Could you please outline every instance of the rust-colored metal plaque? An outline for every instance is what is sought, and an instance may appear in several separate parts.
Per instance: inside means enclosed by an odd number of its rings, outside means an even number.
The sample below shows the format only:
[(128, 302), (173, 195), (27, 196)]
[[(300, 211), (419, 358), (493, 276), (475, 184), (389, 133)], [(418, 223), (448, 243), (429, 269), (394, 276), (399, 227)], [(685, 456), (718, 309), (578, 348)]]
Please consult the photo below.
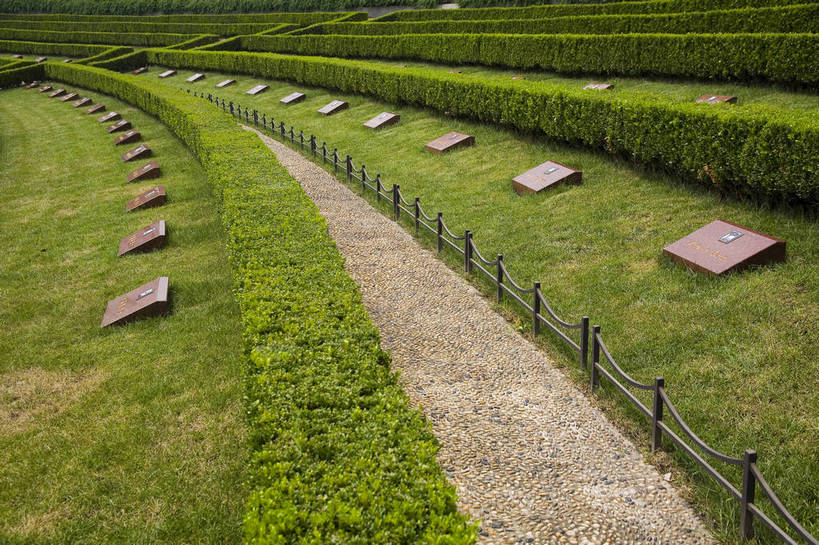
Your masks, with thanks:
[(108, 302), (107, 307), (102, 320), (101, 327), (105, 327), (114, 324), (121, 324), (135, 319), (164, 314), (168, 308), (168, 277), (160, 277), (136, 289)]
[(66, 92), (63, 88), (58, 88), (50, 93), (48, 96), (51, 98), (53, 98), (64, 95)]
[(578, 184), (582, 182), (582, 172), (557, 162), (552, 161), (548, 161), (514, 178), (512, 182), (515, 190), (519, 195), (536, 193), (553, 186), (563, 183), (567, 183)]
[(131, 128), (131, 123), (124, 119), (122, 119), (107, 127), (106, 130), (110, 133), (128, 130)]
[(83, 112), (86, 114), (91, 114), (106, 110), (106, 109), (105, 105), (101, 104), (95, 104)]
[(36, 63), (39, 63), (47, 61), (47, 57), (41, 56), (34, 59)]
[(134, 159), (151, 157), (153, 151), (146, 145), (142, 144), (130, 150), (121, 156), (121, 160), (125, 163)]
[(614, 84), (596, 82), (592, 82), (583, 87), (587, 90), (611, 90), (614, 88)]
[(67, 102), (75, 99), (79, 96), (77, 92), (73, 92), (62, 96), (59, 100), (62, 102)]
[(136, 69), (131, 72), (132, 74), (137, 75), (144, 73), (148, 71), (148, 67), (147, 66), (143, 66)]
[(164, 186), (155, 186), (155, 187), (145, 192), (130, 200), (126, 204), (126, 212), (130, 212), (136, 210), (151, 208), (163, 205), (166, 201), (166, 192)]
[(762, 265), (784, 261), (786, 257), (786, 242), (770, 236), (724, 220), (716, 220), (668, 246), (663, 249), (663, 253), (675, 262), (683, 264), (696, 271), (718, 275), (731, 271), (741, 270), (756, 265)]
[(261, 84), (262, 85), (259, 85), (255, 86), (246, 92), (246, 94), (251, 95), (256, 95), (261, 93), (270, 88), (268, 87), (270, 86)]
[(382, 127), (391, 125), (397, 123), (400, 119), (400, 115), (388, 112), (382, 112), (382, 113), (364, 123), (364, 126), (368, 128), (375, 129)]
[(100, 123), (104, 123), (110, 121), (116, 120), (121, 118), (120, 114), (114, 111), (111, 111), (100, 117), (97, 121)]
[(127, 143), (138, 142), (141, 138), (141, 133), (136, 130), (129, 130), (121, 135), (117, 136), (114, 141), (115, 145), (119, 145)]
[(72, 59), (70, 59), (66, 58), (68, 59), (64, 59), (60, 62), (65, 63), (71, 63), (72, 61)]
[(41, 83), (38, 81), (34, 81), (24, 86), (24, 89), (31, 89), (39, 85)]
[(161, 176), (160, 168), (157, 161), (152, 161), (133, 171), (126, 176), (127, 182), (131, 182), (157, 178)]
[(435, 153), (441, 153), (457, 147), (473, 146), (475, 140), (474, 136), (456, 132), (450, 132), (426, 144), (426, 149)]
[(72, 105), (75, 108), (81, 107), (92, 103), (91, 99), (87, 97), (83, 97), (73, 102)]
[(284, 105), (297, 103), (303, 101), (306, 97), (305, 93), (298, 92), (294, 92), (281, 99), (280, 103)]
[(223, 88), (235, 83), (235, 80), (231, 79), (226, 79), (216, 84), (215, 88)]
[(161, 220), (143, 228), (136, 232), (129, 235), (121, 240), (119, 244), (118, 255), (120, 257), (126, 254), (134, 252), (146, 252), (159, 248), (165, 244), (166, 240), (165, 220)]
[(45, 85), (38, 89), (38, 93), (44, 93), (49, 91), (52, 90), (52, 86), (48, 85)]
[(191, 82), (196, 82), (200, 80), (205, 78), (205, 75), (202, 73), (195, 73), (186, 79), (186, 82), (193, 83)]
[(350, 106), (347, 102), (339, 100), (334, 100), (317, 111), (324, 115), (331, 115), (346, 109)]
[(736, 96), (719, 95), (703, 95), (696, 99), (696, 103), (706, 103), (710, 104), (721, 103), (727, 103), (734, 104), (738, 101)]
[(178, 72), (175, 70), (170, 69), (163, 72), (158, 75), (159, 78), (164, 79), (172, 76), (176, 74)]

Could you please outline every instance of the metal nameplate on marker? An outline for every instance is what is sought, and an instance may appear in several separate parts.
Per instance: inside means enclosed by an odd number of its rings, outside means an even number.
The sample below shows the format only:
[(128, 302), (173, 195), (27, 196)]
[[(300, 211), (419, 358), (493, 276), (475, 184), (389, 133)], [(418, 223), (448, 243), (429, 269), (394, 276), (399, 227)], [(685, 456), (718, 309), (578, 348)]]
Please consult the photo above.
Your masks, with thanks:
[(719, 241), (726, 244), (730, 243), (743, 236), (743, 233), (736, 231), (732, 231), (722, 236)]
[(137, 301), (155, 292), (153, 288), (150, 288), (140, 293), (136, 298)]
[(548, 175), (558, 170), (558, 167), (551, 167), (544, 171), (544, 175)]

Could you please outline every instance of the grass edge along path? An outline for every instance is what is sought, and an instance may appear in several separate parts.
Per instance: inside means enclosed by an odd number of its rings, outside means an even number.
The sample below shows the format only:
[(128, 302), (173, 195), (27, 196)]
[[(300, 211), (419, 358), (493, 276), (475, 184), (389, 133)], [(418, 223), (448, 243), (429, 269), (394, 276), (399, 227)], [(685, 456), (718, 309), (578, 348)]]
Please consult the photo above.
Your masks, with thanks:
[(247, 372), (245, 401), (252, 452), (249, 480), (252, 491), (244, 521), (245, 542), (254, 544), (292, 542), (324, 544), (335, 539), (345, 543), (472, 543), (476, 530), (455, 507), (455, 493), (436, 461), (437, 442), (417, 409), (412, 409), (389, 366), (389, 358), (379, 347), (378, 334), (364, 310), (358, 289), (343, 268), (343, 262), (314, 204), (255, 136), (242, 130), (228, 115), (199, 100), (163, 86), (96, 68), (51, 64), (46, 67), (47, 76), (115, 96), (161, 118), (199, 157), (222, 207), (222, 216), (244, 327)]

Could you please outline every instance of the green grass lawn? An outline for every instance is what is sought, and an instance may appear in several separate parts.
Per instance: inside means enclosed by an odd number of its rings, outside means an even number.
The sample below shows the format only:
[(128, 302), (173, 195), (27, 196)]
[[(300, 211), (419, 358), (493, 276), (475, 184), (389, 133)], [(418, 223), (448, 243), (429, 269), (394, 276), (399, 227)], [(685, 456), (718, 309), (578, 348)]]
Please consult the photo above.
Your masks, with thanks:
[[(0, 302), (0, 544), (123, 543), (239, 543), (246, 491), (242, 485), (247, 454), (242, 417), (241, 326), (216, 205), (199, 162), (164, 126), (133, 107), (93, 93), (81, 93), (123, 114), (142, 134), (164, 172), (158, 183), (166, 186), (169, 202), (163, 207), (125, 214), (125, 202), (158, 181), (126, 184), (124, 175), (146, 162), (122, 163), (119, 156), (132, 146), (117, 146), (95, 116), (33, 90), (2, 91), (0, 107), (0, 225), (3, 234)], [(151, 318), (120, 327), (99, 328), (107, 301), (161, 275), (170, 277), (172, 311), (167, 317)], [(158, 219), (167, 220), (169, 244), (157, 252), (117, 258), (118, 239)]]
[[(184, 70), (164, 82), (176, 87), (212, 93), (288, 122), (353, 156), (357, 166), (364, 162), (373, 176), (378, 172), (387, 186), (398, 182), (409, 199), (417, 195), (430, 215), (440, 210), (454, 232), (471, 229), (481, 253), (490, 258), (501, 251), (514, 278), (527, 287), (537, 279), (558, 313), (573, 322), (585, 314), (598, 324), (613, 355), (638, 381), (651, 382), (655, 376), (664, 376), (670, 396), (693, 429), (710, 444), (729, 455), (740, 456), (746, 447), (759, 450), (759, 465), (784, 502), (814, 534), (819, 533), (816, 504), (819, 491), (819, 342), (812, 331), (819, 319), (819, 224), (797, 212), (725, 200), (701, 187), (655, 173), (645, 172), (600, 153), (566, 146), (486, 125), (450, 119), (422, 109), (384, 104), (362, 97), (235, 75), (236, 84), (224, 89), (213, 88), (225, 75), (211, 74), (196, 84), (183, 81), (193, 72)], [(676, 266), (662, 256), (661, 248), (718, 217), (783, 238), (788, 241), (788, 261), (782, 264), (722, 277), (707, 277)], [(547, 160), (559, 161), (583, 170), (583, 184), (527, 197), (516, 196), (510, 178)], [(726, 541), (736, 540), (736, 502), (727, 500), (710, 480), (695, 476), (694, 501), (714, 518), (715, 532)], [(476, 146), (440, 156), (424, 151), (424, 144), (452, 129), (476, 135)], [(384, 110), (402, 114), (400, 123), (374, 133), (361, 124)], [(552, 338), (542, 339), (559, 363), (575, 368), (575, 359)], [(350, 109), (328, 118), (315, 111), (336, 97), (350, 102)], [(689, 93), (731, 91), (730, 86), (686, 83)], [(297, 89), (309, 95), (303, 103), (280, 106), (279, 99)], [(272, 89), (253, 98), (244, 93), (258, 83), (268, 83)], [(528, 330), (528, 317), (506, 305), (523, 332)], [(739, 474), (715, 462), (738, 485)], [(455, 256), (447, 257), (454, 268), (463, 267)], [(143, 77), (155, 78), (161, 68), (155, 67)], [(647, 428), (641, 421), (631, 431)]]

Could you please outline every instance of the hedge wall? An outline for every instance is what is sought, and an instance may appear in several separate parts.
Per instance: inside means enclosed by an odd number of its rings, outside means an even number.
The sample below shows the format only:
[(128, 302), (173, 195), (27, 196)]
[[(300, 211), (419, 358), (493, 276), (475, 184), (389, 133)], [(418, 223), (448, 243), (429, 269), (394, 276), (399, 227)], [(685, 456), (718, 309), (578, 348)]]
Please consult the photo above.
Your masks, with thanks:
[(221, 41), (218, 36), (207, 34), (191, 37), (187, 40), (167, 47), (169, 49), (191, 49)]
[[(191, 13), (168, 15), (89, 15), (65, 12), (45, 13), (23, 13), (0, 13), (0, 21), (7, 20), (76, 21), (113, 22), (113, 21), (136, 22), (173, 23), (292, 23), (304, 25), (335, 20), (367, 20), (367, 15), (363, 12), (321, 12), (299, 13), (226, 13), (196, 14)], [(6, 0), (1, 7), (8, 11), (14, 5)], [(32, 1), (26, 0), (25, 5), (35, 5)], [(50, 7), (55, 2), (47, 2)]]
[(127, 47), (113, 47), (96, 55), (92, 56), (76, 61), (75, 62), (79, 64), (90, 64), (103, 61), (125, 55), (133, 52), (133, 48)]
[(130, 71), (148, 64), (147, 55), (145, 50), (141, 50), (94, 62), (88, 64), (92, 66), (99, 68), (116, 71)]
[(751, 106), (741, 107), (670, 103), (657, 96), (633, 94), (627, 97), (591, 92), (538, 82), (467, 78), (434, 70), (380, 66), (357, 61), (227, 52), (175, 52), (155, 50), (147, 52), (151, 61), (162, 65), (255, 75), (368, 95), (393, 103), (406, 103), (544, 135), (549, 138), (597, 148), (675, 173), (679, 176), (757, 199), (796, 201), (815, 206), (819, 198), (819, 114), (796, 113)]
[(2, 89), (19, 86), (22, 81), (29, 82), (35, 80), (44, 80), (44, 71), (43, 64), (34, 64), (28, 61), (26, 65), (17, 67), (9, 67), (0, 71), (0, 89)]
[(455, 509), (455, 494), (436, 461), (437, 443), (424, 419), (410, 404), (389, 366), (389, 358), (379, 347), (379, 337), (362, 304), (358, 289), (344, 269), (342, 260), (316, 207), (257, 137), (241, 129), (230, 117), (213, 106), (157, 82), (87, 67), (48, 65), (48, 77), (115, 96), (158, 117), (193, 150), (201, 162), (219, 200), (244, 328), (246, 386), (245, 405), (252, 456), (248, 479), (251, 491), (244, 520), (245, 544), (322, 543), (423, 543), (470, 544), (476, 532)]
[(368, 35), (501, 33), (506, 34), (614, 34), (637, 33), (789, 33), (799, 32), (812, 33), (819, 32), (819, 4), (767, 8), (752, 8), (669, 14), (639, 15), (607, 15), (560, 17), (544, 19), (519, 19), (476, 21), (438, 21), (365, 23), (322, 23), (292, 32), (293, 35)]
[(53, 55), (60, 55), (72, 57), (87, 57), (99, 54), (110, 50), (110, 46), (100, 45), (57, 43), (49, 43), (7, 40), (0, 39), (0, 51), (22, 54)]
[(82, 43), (139, 46), (146, 47), (165, 46), (180, 43), (190, 39), (191, 35), (181, 34), (140, 33), (96, 32), (66, 32), (4, 28), (0, 28), (0, 40), (13, 40), (34, 41), (50, 43), (57, 42)]
[[(298, 12), (346, 10), (370, 6), (387, 6), (395, 4), (395, 0), (4, 0), (2, 10), (8, 13), (30, 13), (119, 14), (140, 15), (144, 14), (167, 13), (225, 14), (234, 13)], [(437, 4), (432, 0), (402, 0), (402, 5), (430, 8)]]
[(270, 29), (273, 24), (264, 22), (260, 23), (207, 23), (203, 22), (189, 23), (146, 22), (138, 21), (89, 21), (61, 20), (57, 21), (49, 20), (20, 20), (14, 19), (0, 22), (0, 27), (31, 30), (39, 30), (65, 32), (98, 32), (188, 34), (213, 34), (221, 36), (252, 34)]
[(240, 38), (244, 50), (351, 58), (411, 59), (449, 64), (473, 64), (560, 72), (639, 76), (650, 75), (730, 80), (764, 80), (794, 84), (815, 85), (819, 82), (816, 60), (819, 56), (819, 36), (811, 34), (688, 34), (563, 35), (430, 34), (424, 35), (372, 36), (247, 36)]

